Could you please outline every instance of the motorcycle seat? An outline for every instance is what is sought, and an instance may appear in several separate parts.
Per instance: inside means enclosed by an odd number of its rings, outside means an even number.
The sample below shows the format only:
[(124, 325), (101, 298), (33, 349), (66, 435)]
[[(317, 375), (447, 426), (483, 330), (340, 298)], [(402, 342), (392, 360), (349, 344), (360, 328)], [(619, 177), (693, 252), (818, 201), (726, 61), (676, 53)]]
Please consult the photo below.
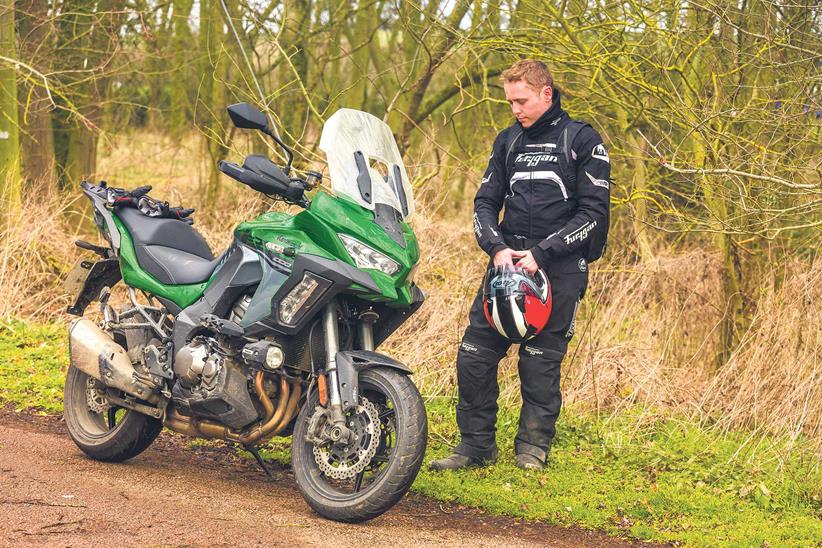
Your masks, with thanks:
[(138, 263), (140, 267), (160, 282), (167, 285), (185, 285), (199, 283), (208, 280), (219, 262), (219, 257), (215, 258), (205, 240), (191, 225), (176, 219), (150, 217), (143, 214), (136, 208), (116, 208), (116, 214), (126, 227), (133, 242)]

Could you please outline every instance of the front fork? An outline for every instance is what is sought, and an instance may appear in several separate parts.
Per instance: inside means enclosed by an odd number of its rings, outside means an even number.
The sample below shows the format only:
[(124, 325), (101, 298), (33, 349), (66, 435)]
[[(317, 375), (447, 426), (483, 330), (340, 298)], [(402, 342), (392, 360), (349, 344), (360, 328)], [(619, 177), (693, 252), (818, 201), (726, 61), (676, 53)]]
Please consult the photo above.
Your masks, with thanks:
[[(336, 360), (339, 349), (339, 338), (336, 303), (332, 300), (323, 308), (323, 320), (326, 354), (326, 370), (330, 395), (330, 417), (333, 425), (327, 434), (335, 443), (348, 443), (351, 433), (346, 425)], [(377, 315), (373, 312), (366, 312), (360, 317), (359, 332), (362, 350), (374, 351), (373, 325)], [(356, 406), (356, 401), (350, 403)]]

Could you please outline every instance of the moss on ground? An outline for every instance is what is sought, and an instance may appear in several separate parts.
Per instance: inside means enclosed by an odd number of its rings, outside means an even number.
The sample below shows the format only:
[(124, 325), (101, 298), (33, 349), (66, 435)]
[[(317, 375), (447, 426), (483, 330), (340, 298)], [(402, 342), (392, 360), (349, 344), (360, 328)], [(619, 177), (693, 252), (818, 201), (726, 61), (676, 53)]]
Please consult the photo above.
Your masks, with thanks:
[[(723, 434), (689, 420), (637, 407), (605, 418), (567, 408), (563, 411), (549, 466), (543, 472), (522, 472), (513, 465), (513, 444), (517, 423), (517, 409), (502, 409), (498, 422), (500, 461), (489, 467), (460, 472), (431, 473), (424, 467), (412, 488), (418, 493), (485, 509), (493, 513), (598, 529), (646, 540), (682, 542), (694, 546), (822, 546), (822, 467), (808, 440), (790, 440), (755, 436), (742, 432)], [(58, 324), (44, 325), (13, 321), (0, 322), (0, 400), (19, 409), (32, 408), (49, 413), (62, 412), (62, 387), (67, 361), (66, 326)], [(447, 454), (458, 438), (452, 400), (438, 399), (427, 402), (430, 436), (425, 462)], [(281, 462), (289, 461), (289, 439), (276, 438), (265, 455)]]

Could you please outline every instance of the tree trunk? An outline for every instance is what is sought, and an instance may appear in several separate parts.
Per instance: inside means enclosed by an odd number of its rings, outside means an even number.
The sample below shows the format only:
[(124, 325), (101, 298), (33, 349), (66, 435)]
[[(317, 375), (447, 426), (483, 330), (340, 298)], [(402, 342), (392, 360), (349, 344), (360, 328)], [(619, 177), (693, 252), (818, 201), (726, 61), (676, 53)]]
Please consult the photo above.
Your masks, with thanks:
[(226, 38), (224, 33), (222, 7), (220, 0), (201, 0), (200, 5), (200, 44), (203, 60), (203, 65), (200, 71), (202, 83), (198, 100), (198, 123), (205, 136), (209, 165), (208, 176), (203, 189), (206, 209), (213, 207), (219, 195), (220, 187), (220, 174), (216, 164), (227, 155), (227, 147), (224, 142), (225, 126), (223, 111), (226, 105), (226, 85), (227, 71)]
[(67, 87), (74, 104), (70, 105), (72, 113), (61, 112), (54, 116), (55, 136), (55, 148), (61, 187), (68, 188), (79, 183), (84, 178), (93, 178), (96, 174), (96, 160), (98, 135), (103, 117), (103, 105), (108, 94), (112, 68), (112, 59), (116, 51), (120, 28), (124, 15), (117, 7), (115, 0), (64, 0), (61, 6), (63, 13), (58, 24), (59, 48), (61, 55), (61, 63), (66, 70), (73, 71), (67, 79)]
[(645, 160), (646, 154), (646, 143), (640, 143), (633, 133), (629, 133), (626, 137), (629, 151), (642, 151), (641, 157), (634, 157), (631, 161), (633, 188), (631, 203), (633, 211), (632, 226), (637, 247), (637, 252), (643, 261), (649, 261), (655, 256), (649, 232), (649, 223), (647, 207), (647, 202), (649, 190), (649, 185)]
[[(0, 63), (0, 201), (5, 202), (5, 210), (11, 210), (19, 207), (21, 196), (21, 187), (19, 157), (18, 117), (16, 75), (15, 67), (5, 62)], [(15, 28), (14, 21), (14, 0), (0, 0), (0, 49), (6, 57), (16, 58)]]
[(288, 0), (284, 2), (283, 28), (280, 37), (282, 47), (286, 55), (290, 57), (290, 62), (281, 63), (281, 73), (282, 83), (291, 82), (287, 89), (288, 93), (279, 102), (283, 134), (292, 136), (295, 142), (300, 141), (308, 110), (307, 101), (300, 88), (300, 82), (307, 86), (308, 62), (308, 57), (305, 51), (305, 37), (310, 35), (309, 7), (306, 0)]
[(416, 76), (416, 80), (411, 87), (407, 102), (404, 106), (405, 118), (398, 143), (402, 151), (406, 151), (410, 143), (410, 137), (416, 126), (417, 115), (423, 100), (435, 74), (445, 60), (458, 37), (448, 29), (457, 28), (460, 22), (471, 7), (472, 2), (468, 0), (457, 0), (451, 12), (447, 17), (443, 26), (445, 30), (441, 31), (432, 42), (429, 50), (430, 54), (420, 73)]
[(68, 131), (68, 148), (65, 169), (66, 179), (71, 188), (84, 179), (92, 180), (96, 174), (96, 165), (98, 136), (96, 132), (81, 125), (76, 125)]
[[(189, 63), (180, 62), (172, 76), (171, 80), (168, 84), (169, 102), (170, 109), (168, 126), (173, 135), (183, 134), (185, 129), (190, 129), (190, 114), (191, 108), (189, 96), (189, 90), (191, 83), (189, 79), (195, 76), (194, 72), (189, 68)], [(173, 22), (171, 27), (173, 34), (172, 42), (174, 55), (189, 58), (194, 49), (191, 45), (192, 35), (188, 21), (193, 5), (193, 0), (174, 0), (172, 16)]]
[[(55, 183), (55, 166), (54, 139), (51, 114), (53, 106), (41, 81), (30, 80), (18, 89), (20, 132), (20, 153), (22, 173), (27, 184), (46, 190)], [(17, 0), (17, 24), (21, 59), (46, 74), (51, 72), (53, 49), (51, 32), (52, 28), (48, 14), (48, 4), (40, 0)]]

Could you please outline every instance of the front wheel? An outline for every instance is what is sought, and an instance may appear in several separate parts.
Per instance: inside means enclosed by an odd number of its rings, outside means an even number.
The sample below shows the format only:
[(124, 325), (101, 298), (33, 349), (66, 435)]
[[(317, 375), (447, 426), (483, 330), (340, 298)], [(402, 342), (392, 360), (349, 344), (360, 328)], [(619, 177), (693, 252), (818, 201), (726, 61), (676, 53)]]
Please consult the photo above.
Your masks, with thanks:
[(411, 486), (421, 466), (427, 442), (427, 419), (422, 399), (414, 383), (405, 375), (392, 369), (374, 367), (359, 374), (360, 404), (346, 416), (346, 420), (354, 439), (346, 446), (342, 447), (331, 444), (316, 446), (305, 438), (318, 401), (315, 389), (297, 417), (292, 440), (292, 465), (299, 490), (308, 504), (323, 517), (342, 522), (362, 522), (381, 515), (399, 501)]

